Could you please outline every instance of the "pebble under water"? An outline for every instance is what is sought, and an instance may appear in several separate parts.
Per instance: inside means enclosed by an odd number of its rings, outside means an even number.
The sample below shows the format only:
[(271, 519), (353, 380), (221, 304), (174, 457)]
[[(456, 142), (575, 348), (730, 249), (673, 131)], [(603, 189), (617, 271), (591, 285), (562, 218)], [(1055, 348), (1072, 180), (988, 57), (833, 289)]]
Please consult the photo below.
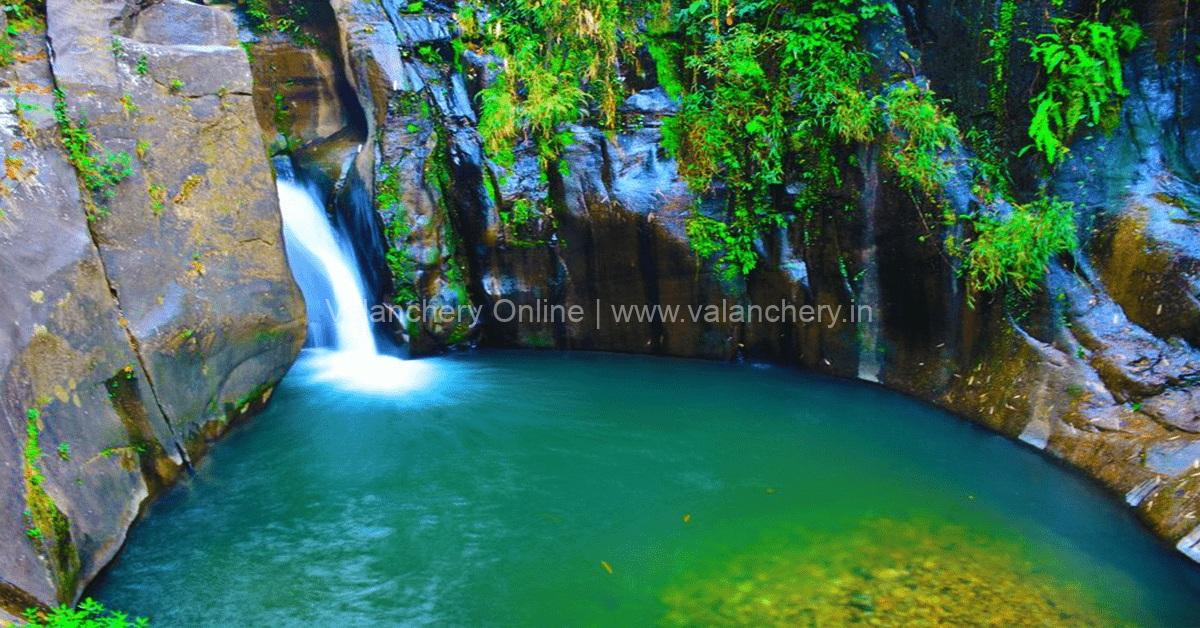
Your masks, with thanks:
[(560, 625), (922, 623), (1187, 625), (1200, 620), (1200, 569), (1154, 539), (1116, 498), (1024, 446), (884, 389), (777, 368), (597, 354), (481, 352), (363, 367), (354, 378), (329, 361), (338, 354), (308, 350), (279, 387), (265, 413), (231, 432), (189, 480), (165, 494), (134, 529), (122, 554), (88, 594), (161, 625), (549, 624)]

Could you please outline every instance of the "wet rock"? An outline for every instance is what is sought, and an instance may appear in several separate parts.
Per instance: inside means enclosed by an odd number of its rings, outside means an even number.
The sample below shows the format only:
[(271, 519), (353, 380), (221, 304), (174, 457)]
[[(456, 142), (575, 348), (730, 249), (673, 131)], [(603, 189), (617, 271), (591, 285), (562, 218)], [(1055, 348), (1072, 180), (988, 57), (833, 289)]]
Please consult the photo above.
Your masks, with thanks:
[[(264, 383), (279, 379), (298, 350), (304, 331), (303, 305), (283, 254), (280, 221), (271, 170), (254, 120), (249, 67), (230, 16), (220, 9), (174, 0), (144, 10), (114, 4), (98, 11), (79, 11), (74, 3), (50, 1), (47, 5), (48, 37), (54, 47), (53, 72), (73, 116), (86, 116), (98, 141), (112, 151), (122, 151), (136, 159), (130, 177), (96, 200), (105, 215), (91, 224), (110, 281), (154, 386), (161, 408), (190, 449), (202, 450), (206, 426), (221, 423), (226, 405), (234, 405)], [(136, 33), (167, 33), (184, 14), (195, 27), (186, 46), (136, 40)], [(165, 383), (190, 381), (188, 388)]]
[(653, 88), (633, 93), (620, 106), (618, 110), (622, 113), (629, 114), (638, 114), (660, 116), (674, 114), (678, 108), (678, 103), (669, 97), (664, 89), (660, 87)]
[(1176, 476), (1189, 470), (1200, 471), (1200, 441), (1177, 440), (1153, 444), (1147, 449), (1145, 465), (1155, 472), (1170, 476)]
[(1200, 525), (1181, 539), (1175, 547), (1180, 551), (1196, 562), (1200, 562)]
[[(52, 115), (51, 73), (44, 55), (0, 69), (5, 83), (21, 82), (26, 87), (20, 101), (38, 107), (17, 112), (11, 87), (0, 96), (0, 141), (9, 167), (0, 201), (0, 266), (7, 288), (0, 300), (0, 316), (7, 324), (0, 338), (0, 372), (4, 393), (0, 408), (0, 500), (0, 533), (7, 541), (0, 545), (0, 612), (18, 616), (30, 605), (72, 601), (89, 579), (116, 553), (151, 486), (171, 478), (183, 461), (175, 450), (176, 437), (157, 407), (142, 366), (122, 326), (122, 310), (112, 296), (104, 265), (93, 242), (74, 170), (53, 140), (59, 132)], [(24, 458), (31, 409), (42, 454), (32, 461), (44, 477), (44, 497), (66, 518), (67, 528), (58, 530), (24, 515), (40, 498), (25, 478), (32, 462)], [(141, 461), (99, 455), (107, 448), (128, 446), (136, 440), (155, 445)], [(37, 50), (45, 41), (40, 32), (20, 36), (22, 49)], [(114, 377), (123, 395), (119, 401), (110, 390)], [(55, 454), (61, 444), (67, 447), (69, 460)]]
[(1200, 394), (1195, 390), (1189, 388), (1169, 391), (1145, 401), (1142, 410), (1162, 422), (1182, 430), (1195, 433), (1200, 432)]
[(259, 124), (263, 131), (264, 143), (271, 144), (279, 134), (298, 144), (304, 144), (329, 138), (350, 126), (361, 123), (344, 104), (344, 90), (348, 89), (334, 59), (316, 49), (297, 46), (289, 39), (277, 37), (252, 45), (254, 84), (254, 106)]
[(1136, 507), (1142, 504), (1148, 496), (1152, 494), (1162, 483), (1161, 477), (1152, 477), (1138, 484), (1125, 495), (1125, 500), (1128, 505)]

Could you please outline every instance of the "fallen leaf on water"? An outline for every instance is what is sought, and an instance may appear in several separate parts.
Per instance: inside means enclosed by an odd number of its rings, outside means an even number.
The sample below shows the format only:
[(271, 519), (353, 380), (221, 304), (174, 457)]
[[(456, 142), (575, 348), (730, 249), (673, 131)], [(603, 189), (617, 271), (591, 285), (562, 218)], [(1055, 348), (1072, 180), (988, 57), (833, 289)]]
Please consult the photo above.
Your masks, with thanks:
[(612, 566), (606, 561), (601, 560), (600, 563), (602, 567), (608, 574), (612, 574), (613, 570)]
[(685, 524), (690, 522), (691, 518), (691, 517), (690, 513), (683, 515), (682, 519)]

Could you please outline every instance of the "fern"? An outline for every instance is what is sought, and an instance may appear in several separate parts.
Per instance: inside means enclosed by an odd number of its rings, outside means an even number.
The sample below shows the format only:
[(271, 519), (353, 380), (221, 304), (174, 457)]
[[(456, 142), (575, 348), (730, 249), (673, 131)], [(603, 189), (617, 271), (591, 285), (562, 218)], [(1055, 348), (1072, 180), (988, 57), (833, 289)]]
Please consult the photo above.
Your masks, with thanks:
[(1044, 88), (1031, 100), (1033, 115), (1028, 130), (1033, 143), (1022, 150), (1022, 154), (1030, 148), (1037, 149), (1051, 165), (1062, 161), (1070, 151), (1066, 145), (1082, 122), (1092, 126), (1101, 125), (1107, 112), (1112, 112), (1128, 94), (1122, 79), (1121, 56), (1130, 52), (1142, 36), (1141, 29), (1130, 19), (1127, 11), (1118, 12), (1111, 25), (1086, 19), (1078, 22), (1063, 18), (1052, 18), (1053, 31), (1025, 41), (1031, 45), (1031, 58), (1041, 66), (1046, 76)]
[(509, 86), (509, 82), (503, 74), (491, 85), (479, 92), (481, 114), (477, 128), (484, 140), (486, 151), (501, 164), (507, 167), (512, 165), (513, 157), (511, 145), (519, 130), (519, 117), (515, 95)]
[[(879, 98), (869, 94), (863, 85), (870, 70), (870, 58), (857, 43), (859, 25), (887, 7), (871, 2), (817, 1), (797, 8), (768, 2), (734, 5), (698, 0), (676, 13), (677, 29), (683, 37), (684, 65), (693, 83), (685, 88), (679, 113), (663, 125), (664, 147), (677, 159), (679, 170), (694, 190), (705, 194), (719, 178), (728, 200), (723, 217), (695, 215), (688, 222), (688, 238), (697, 254), (715, 259), (719, 271), (729, 279), (750, 272), (758, 266), (757, 242), (764, 234), (787, 225), (793, 218), (811, 216), (816, 206), (830, 202), (823, 192), (839, 185), (835, 148), (874, 139), (880, 127)], [(789, 174), (804, 183), (793, 213), (779, 208), (777, 199)]]

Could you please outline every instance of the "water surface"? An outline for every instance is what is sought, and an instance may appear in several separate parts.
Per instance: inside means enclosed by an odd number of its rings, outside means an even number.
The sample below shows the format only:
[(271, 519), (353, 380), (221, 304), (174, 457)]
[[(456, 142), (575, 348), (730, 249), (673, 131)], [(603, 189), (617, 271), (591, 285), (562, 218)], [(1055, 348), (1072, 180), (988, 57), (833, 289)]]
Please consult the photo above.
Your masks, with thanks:
[(111, 606), (148, 616), (160, 625), (359, 625), (371, 623), (614, 625), (729, 622), (830, 624), (857, 620), (982, 622), (1191, 624), (1200, 616), (1200, 570), (1152, 538), (1114, 498), (1027, 448), (881, 388), (774, 368), (594, 354), (482, 352), (421, 361), (367, 363), (307, 349), (262, 415), (235, 430), (212, 451), (194, 479), (168, 492), (133, 531), (120, 558), (90, 593)]

